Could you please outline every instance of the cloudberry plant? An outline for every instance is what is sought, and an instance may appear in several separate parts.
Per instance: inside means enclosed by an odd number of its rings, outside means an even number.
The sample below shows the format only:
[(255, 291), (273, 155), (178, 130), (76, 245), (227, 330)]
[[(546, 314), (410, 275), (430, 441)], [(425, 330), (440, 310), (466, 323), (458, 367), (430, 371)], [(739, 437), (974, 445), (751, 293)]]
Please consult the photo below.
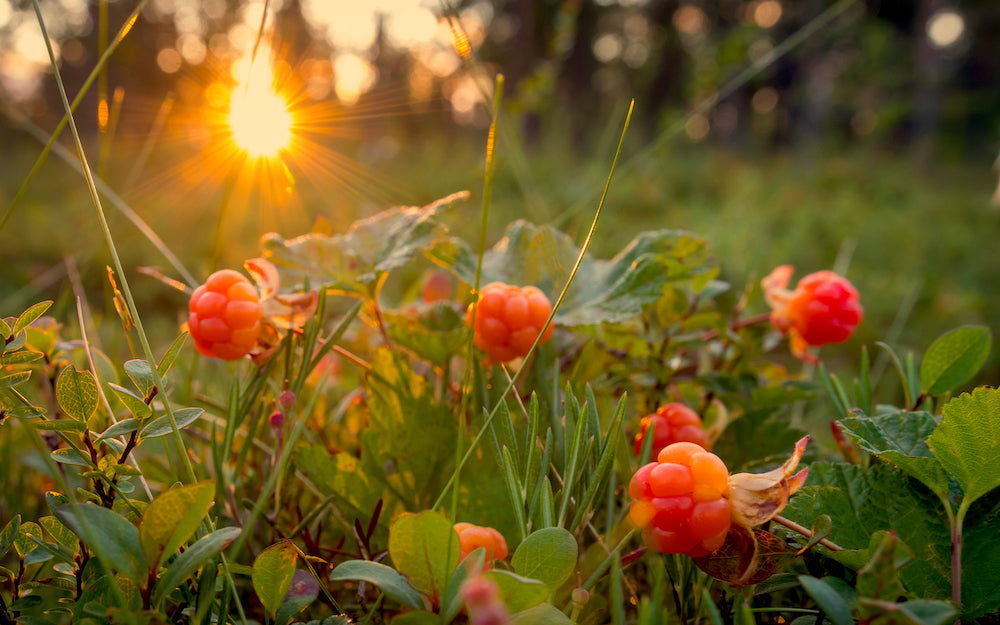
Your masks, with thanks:
[(635, 435), (634, 444), (635, 455), (640, 455), (649, 427), (654, 427), (653, 441), (651, 449), (651, 457), (655, 458), (663, 448), (673, 443), (685, 441), (697, 444), (708, 451), (711, 447), (706, 434), (702, 427), (702, 422), (698, 414), (683, 404), (676, 402), (672, 402), (659, 407), (655, 413), (646, 416), (641, 419), (639, 432)]
[(630, 506), (629, 516), (642, 530), (643, 540), (650, 550), (665, 553), (678, 553), (699, 557), (712, 553), (724, 544), (731, 522), (731, 511), (728, 499), (728, 469), (719, 457), (692, 442), (676, 442), (659, 451), (656, 461), (642, 466), (633, 476), (629, 484)]
[[(499, 282), (486, 284), (481, 290), (478, 301), (468, 307), (466, 322), (471, 329), (475, 315), (474, 341), (479, 348), (487, 352), (490, 359), (495, 362), (506, 362), (526, 355), (540, 333), (551, 312), (551, 304), (543, 292), (534, 286), (520, 287)], [(541, 338), (541, 342), (549, 341), (553, 329), (551, 324)]]
[(771, 318), (772, 324), (782, 332), (790, 334), (792, 352), (798, 357), (808, 361), (816, 360), (807, 353), (808, 346), (816, 347), (846, 341), (863, 318), (863, 311), (856, 288), (846, 279), (831, 271), (821, 271), (809, 274), (800, 280), (793, 292), (786, 289), (794, 269), (791, 265), (783, 265), (776, 268), (761, 282), (765, 297), (772, 309)]
[(198, 351), (206, 356), (229, 360), (237, 360), (249, 354), (255, 348), (261, 329), (261, 307), (256, 289), (248, 279), (234, 270), (225, 269), (213, 273), (204, 284), (196, 288), (189, 301), (188, 328)]
[(492, 560), (504, 560), (508, 554), (508, 550), (505, 539), (501, 533), (492, 527), (485, 527), (463, 522), (455, 524), (454, 528), (459, 537), (460, 545), (460, 557), (463, 559), (476, 549), (481, 547), (485, 549), (487, 567)]

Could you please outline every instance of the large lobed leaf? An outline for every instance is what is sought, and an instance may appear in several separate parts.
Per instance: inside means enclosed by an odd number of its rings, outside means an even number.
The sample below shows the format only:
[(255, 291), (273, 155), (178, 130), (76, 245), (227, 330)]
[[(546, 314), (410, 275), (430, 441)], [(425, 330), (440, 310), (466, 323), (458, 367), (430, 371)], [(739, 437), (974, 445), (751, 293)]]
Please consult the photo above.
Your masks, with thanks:
[[(620, 322), (634, 317), (660, 297), (669, 282), (694, 279), (698, 287), (704, 286), (714, 275), (707, 265), (707, 249), (704, 241), (688, 233), (674, 230), (660, 230), (641, 233), (612, 259), (607, 261), (585, 257), (556, 319), (561, 325), (590, 325), (605, 322)], [(568, 235), (548, 226), (537, 226), (521, 219), (509, 225), (503, 238), (483, 256), (481, 283), (497, 281), (520, 285), (535, 285), (553, 299), (565, 284), (581, 250)], [(460, 240), (449, 239), (436, 246), (431, 253), (436, 261), (448, 267), (463, 280), (471, 284), (475, 282), (476, 254)]]
[[(854, 465), (813, 462), (805, 487), (791, 499), (783, 515), (809, 528), (821, 514), (829, 515), (834, 523), (829, 539), (848, 550), (831, 555), (854, 569), (864, 566), (871, 556), (868, 549), (873, 535), (880, 531), (893, 531), (914, 553), (913, 561), (899, 569), (899, 578), (907, 590), (916, 597), (945, 600), (951, 597), (950, 564), (950, 531), (948, 521), (940, 500), (897, 468), (882, 464), (866, 468)], [(1000, 542), (995, 539), (995, 524), (1000, 516), (1000, 497), (989, 496), (969, 511), (963, 538), (963, 600), (966, 618), (973, 618), (993, 609), (1000, 599), (1000, 589), (994, 581), (1000, 578)]]
[(943, 409), (943, 420), (927, 441), (933, 454), (960, 485), (966, 498), (970, 503), (1000, 485), (1000, 390), (989, 388), (978, 388), (970, 394), (963, 394), (950, 401)]
[(448, 231), (436, 217), (440, 210), (456, 202), (467, 198), (468, 193), (457, 193), (424, 207), (398, 207), (387, 210), (367, 219), (356, 221), (345, 234), (331, 235), (312, 233), (286, 240), (275, 233), (266, 234), (262, 239), (263, 255), (277, 266), (289, 285), (300, 283), (307, 277), (314, 287), (321, 285), (331, 289), (360, 296), (370, 295), (379, 277), (392, 269), (408, 264), (441, 239)]

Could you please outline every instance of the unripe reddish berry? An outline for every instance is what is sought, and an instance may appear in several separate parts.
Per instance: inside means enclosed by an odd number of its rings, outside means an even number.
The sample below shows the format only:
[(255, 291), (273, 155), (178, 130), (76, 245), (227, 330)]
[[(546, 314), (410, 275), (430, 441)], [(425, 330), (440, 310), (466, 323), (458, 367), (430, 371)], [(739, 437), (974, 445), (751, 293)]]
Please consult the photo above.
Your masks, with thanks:
[(794, 291), (788, 291), (786, 287), (794, 270), (790, 265), (777, 266), (762, 282), (765, 296), (772, 308), (771, 321), (777, 329), (790, 334), (792, 351), (799, 357), (808, 360), (815, 360), (806, 353), (807, 348), (842, 342), (848, 339), (864, 316), (857, 290), (848, 280), (830, 271), (820, 271), (807, 275), (800, 280)]
[(482, 547), (486, 550), (486, 564), (488, 565), (494, 560), (504, 560), (508, 554), (508, 549), (503, 535), (494, 528), (474, 525), (469, 523), (456, 523), (454, 528), (459, 537), (460, 545), (460, 557), (463, 559), (476, 549)]
[[(526, 355), (538, 337), (551, 312), (551, 304), (543, 292), (533, 286), (520, 287), (499, 282), (494, 282), (482, 287), (477, 303), (468, 306), (466, 322), (471, 329), (475, 315), (474, 340), (476, 345), (487, 353), (493, 362), (504, 362)], [(548, 342), (553, 329), (551, 324), (541, 337), (540, 343)]]
[(728, 499), (728, 469), (719, 457), (690, 442), (676, 442), (659, 451), (657, 460), (642, 467), (634, 474), (629, 484), (630, 506), (630, 517), (642, 530), (643, 540), (650, 550), (665, 553), (681, 553), (694, 557), (701, 557), (718, 549), (724, 542), (731, 523), (731, 511)]
[(649, 428), (653, 427), (654, 431), (650, 457), (655, 458), (662, 449), (672, 443), (685, 441), (694, 443), (709, 451), (711, 446), (706, 434), (702, 427), (702, 422), (698, 414), (683, 404), (676, 402), (672, 402), (658, 408), (655, 413), (643, 417), (640, 423), (640, 430), (636, 435), (634, 441), (634, 449), (636, 456), (640, 455)]
[(204, 284), (196, 288), (189, 301), (188, 328), (198, 350), (203, 355), (228, 360), (236, 360), (249, 354), (255, 348), (261, 329), (261, 307), (256, 289), (246, 277), (236, 271), (227, 269), (214, 272)]
[(425, 275), (421, 287), (421, 297), (425, 303), (431, 303), (443, 300), (451, 299), (453, 286), (451, 277), (445, 270), (433, 270)]

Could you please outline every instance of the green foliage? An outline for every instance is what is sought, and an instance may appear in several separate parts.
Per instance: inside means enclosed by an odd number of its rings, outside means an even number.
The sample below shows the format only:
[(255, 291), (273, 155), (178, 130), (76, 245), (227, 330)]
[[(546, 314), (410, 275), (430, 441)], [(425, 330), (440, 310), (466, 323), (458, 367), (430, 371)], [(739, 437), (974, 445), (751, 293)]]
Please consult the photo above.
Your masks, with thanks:
[(254, 561), (252, 579), (254, 591), (271, 618), (275, 618), (276, 612), (285, 598), (291, 586), (294, 576), (298, 559), (298, 550), (292, 541), (280, 541), (261, 552)]
[(393, 568), (377, 562), (362, 560), (351, 560), (340, 563), (330, 574), (330, 580), (334, 581), (351, 580), (365, 581), (377, 586), (390, 598), (402, 604), (415, 610), (421, 609), (425, 605), (419, 592), (410, 585), (402, 575)]
[(941, 423), (926, 441), (930, 450), (945, 469), (960, 485), (968, 505), (1000, 485), (1000, 390), (982, 388), (955, 398), (944, 407)]
[(513, 568), (522, 576), (543, 582), (553, 592), (569, 579), (575, 569), (577, 557), (577, 543), (572, 534), (561, 528), (540, 528), (525, 539), (514, 553), (512, 560)]
[(980, 370), (989, 355), (991, 344), (991, 333), (988, 327), (970, 326), (955, 329), (941, 336), (929, 346), (920, 365), (920, 381), (921, 391), (934, 396), (951, 391), (968, 380)]
[(389, 545), (389, 555), (396, 569), (407, 578), (409, 584), (429, 598), (433, 606), (439, 605), (451, 573), (459, 562), (459, 541), (450, 521), (434, 511), (415, 514), (405, 513), (395, 520), (390, 530)]
[(207, 481), (187, 486), (179, 486), (166, 491), (153, 500), (145, 509), (139, 531), (140, 542), (150, 568), (156, 568), (163, 557), (171, 555), (192, 536), (211, 507), (215, 488), (214, 482)]

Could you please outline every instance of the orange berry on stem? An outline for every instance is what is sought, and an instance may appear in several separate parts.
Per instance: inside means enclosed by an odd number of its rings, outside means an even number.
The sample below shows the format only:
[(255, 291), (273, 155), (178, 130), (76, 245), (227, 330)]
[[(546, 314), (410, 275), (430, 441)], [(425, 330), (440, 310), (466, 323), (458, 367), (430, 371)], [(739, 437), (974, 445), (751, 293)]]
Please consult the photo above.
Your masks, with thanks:
[(233, 270), (225, 269), (213, 273), (204, 284), (196, 288), (189, 301), (188, 329), (199, 352), (206, 356), (229, 360), (237, 360), (247, 355), (255, 348), (261, 329), (261, 308), (257, 291), (247, 278)]
[(462, 522), (454, 525), (455, 530), (459, 537), (460, 545), (460, 557), (464, 560), (472, 551), (483, 546), (486, 552), (486, 566), (493, 560), (504, 560), (508, 554), (507, 546), (503, 535), (493, 527), (480, 526)]
[(654, 432), (651, 450), (651, 457), (655, 459), (659, 451), (668, 445), (677, 442), (685, 441), (697, 444), (706, 450), (710, 449), (710, 444), (702, 426), (701, 419), (697, 413), (683, 404), (676, 402), (672, 402), (658, 408), (655, 413), (643, 417), (640, 422), (640, 430), (636, 435), (634, 441), (634, 450), (636, 455), (640, 455), (648, 430), (652, 427)]
[[(474, 343), (496, 362), (504, 362), (527, 355), (540, 333), (551, 312), (551, 305), (547, 297), (534, 286), (520, 287), (499, 282), (492, 282), (481, 288), (478, 301), (467, 308), (466, 323), (474, 332)], [(552, 334), (551, 324), (541, 336), (540, 342), (546, 342)]]

